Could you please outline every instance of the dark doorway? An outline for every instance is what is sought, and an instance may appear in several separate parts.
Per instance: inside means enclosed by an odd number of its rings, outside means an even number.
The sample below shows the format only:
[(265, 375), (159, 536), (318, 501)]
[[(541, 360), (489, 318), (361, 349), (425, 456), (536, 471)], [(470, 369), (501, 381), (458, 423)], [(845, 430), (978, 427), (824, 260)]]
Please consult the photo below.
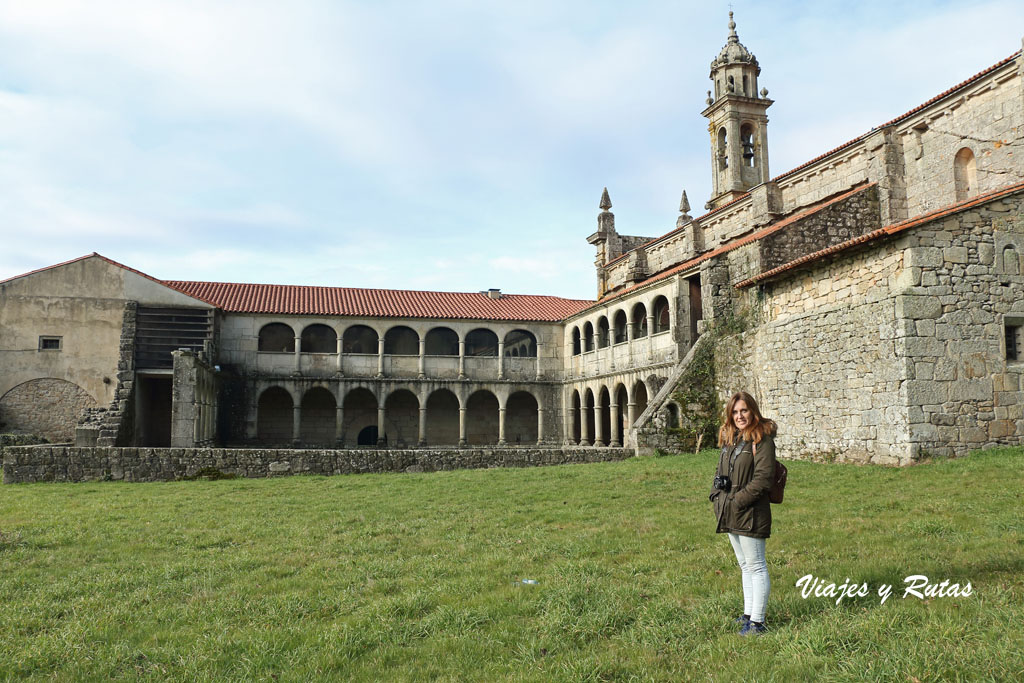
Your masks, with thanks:
[(697, 275), (687, 280), (689, 284), (689, 310), (690, 344), (695, 343), (698, 337), (697, 326), (698, 321), (703, 320), (702, 299), (700, 277)]
[(378, 441), (378, 430), (377, 426), (367, 426), (359, 432), (357, 440), (357, 445), (362, 446), (376, 446)]
[(172, 386), (173, 379), (169, 376), (139, 376), (137, 390), (138, 401), (137, 406), (137, 441), (140, 446), (159, 447), (169, 447), (171, 440)]

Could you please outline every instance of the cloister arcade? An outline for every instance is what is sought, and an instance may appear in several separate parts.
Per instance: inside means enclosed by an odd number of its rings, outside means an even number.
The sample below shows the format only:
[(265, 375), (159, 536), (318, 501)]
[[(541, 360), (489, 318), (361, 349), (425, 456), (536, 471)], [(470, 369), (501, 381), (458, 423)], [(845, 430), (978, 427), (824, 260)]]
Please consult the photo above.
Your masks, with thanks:
[(295, 445), (329, 447), (383, 446), (394, 447), (429, 446), (534, 445), (546, 440), (544, 400), (538, 400), (537, 387), (510, 383), (488, 388), (477, 383), (399, 382), (323, 382), (295, 379), (277, 381), (262, 381), (249, 424), (250, 438), (264, 445)]
[[(628, 373), (622, 376), (606, 378), (602, 380), (574, 383), (567, 388), (565, 431), (565, 441), (567, 445), (615, 447), (629, 445), (629, 429), (647, 408), (649, 401), (664, 384), (665, 378), (653, 374), (643, 379), (638, 373)], [(674, 406), (668, 410), (675, 409), (678, 417), (678, 408)]]

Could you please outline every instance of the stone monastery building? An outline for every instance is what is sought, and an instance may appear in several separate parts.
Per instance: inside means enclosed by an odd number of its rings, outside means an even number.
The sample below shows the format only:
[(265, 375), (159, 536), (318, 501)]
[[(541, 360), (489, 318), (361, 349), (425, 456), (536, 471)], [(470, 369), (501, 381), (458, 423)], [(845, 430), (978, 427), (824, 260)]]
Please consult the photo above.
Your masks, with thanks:
[[(728, 41), (711, 63), (707, 107), (713, 192), (704, 215), (693, 218), (684, 192), (676, 228), (660, 236), (628, 236), (617, 231), (607, 190), (601, 199), (596, 231), (586, 239), (596, 247), (597, 301), (488, 292), (452, 293), (158, 280), (96, 253), (0, 282), (0, 431), (23, 430), (77, 445), (202, 446), (215, 444), (318, 447), (507, 445), (651, 448), (680, 414), (671, 396), (702, 343), (723, 319), (747, 318), (746, 330), (717, 341), (719, 390), (749, 389), (780, 423), (779, 452), (792, 456), (828, 453), (842, 459), (905, 464), (925, 454), (958, 454), (986, 445), (1024, 443), (1024, 60), (1019, 51), (915, 108), (780, 176), (769, 172), (768, 97), (755, 56), (740, 43), (730, 14)], [(743, 363), (723, 363), (725, 354), (743, 358)]]

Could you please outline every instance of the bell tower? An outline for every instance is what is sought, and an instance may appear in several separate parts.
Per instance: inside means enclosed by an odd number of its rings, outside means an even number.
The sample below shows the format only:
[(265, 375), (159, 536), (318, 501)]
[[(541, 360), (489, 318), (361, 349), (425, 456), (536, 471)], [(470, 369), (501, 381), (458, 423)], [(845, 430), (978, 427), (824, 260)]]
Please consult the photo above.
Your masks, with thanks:
[(710, 77), (714, 89), (708, 92), (707, 107), (701, 114), (709, 119), (713, 184), (712, 196), (705, 208), (712, 209), (729, 202), (755, 186), (770, 179), (768, 160), (766, 109), (774, 102), (767, 98), (767, 89), (758, 90), (758, 78), (760, 70), (756, 57), (739, 42), (732, 11), (729, 11), (729, 34), (727, 42), (711, 65)]

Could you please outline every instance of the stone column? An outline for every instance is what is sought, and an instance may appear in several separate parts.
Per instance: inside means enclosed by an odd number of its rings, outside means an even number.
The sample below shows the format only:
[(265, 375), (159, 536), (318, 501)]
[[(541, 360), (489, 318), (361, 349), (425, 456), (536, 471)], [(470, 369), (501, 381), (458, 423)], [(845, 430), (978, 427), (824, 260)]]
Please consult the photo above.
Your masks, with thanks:
[(505, 436), (506, 412), (506, 408), (502, 407), (499, 407), (499, 434), (498, 445), (503, 446), (507, 444)]
[(633, 321), (629, 318), (627, 313), (627, 323), (626, 327), (627, 339), (627, 367), (633, 366), (633, 351), (634, 329)]
[(340, 334), (337, 339), (337, 373), (339, 376), (343, 375), (343, 338)]
[(499, 339), (498, 346), (498, 378), (503, 380), (504, 376), (504, 341)]
[(544, 440), (545, 432), (544, 413), (544, 409), (538, 406), (537, 421), (538, 434), (537, 439), (537, 444), (540, 445)]
[(301, 440), (301, 403), (296, 403), (293, 407), (293, 444), (298, 445)]
[(427, 409), (424, 404), (419, 410), (419, 422), (418, 443), (418, 447), (426, 446)]
[(580, 446), (587, 446), (591, 445), (591, 437), (589, 429), (589, 421), (587, 418), (587, 408), (585, 404), (585, 400), (581, 396), (581, 406), (579, 415), (580, 419), (581, 435)]
[(653, 345), (652, 338), (654, 331), (654, 318), (653, 313), (649, 311), (647, 317), (647, 321), (648, 357), (648, 361), (653, 361)]
[(301, 337), (297, 335), (294, 339), (294, 374), (301, 374)]
[(459, 379), (465, 379), (465, 340), (460, 337), (459, 344)]
[(621, 440), (620, 409), (618, 403), (610, 403), (611, 417), (611, 446), (621, 446)]
[(379, 405), (378, 410), (378, 435), (377, 446), (384, 446), (385, 432), (385, 410), (383, 405)]
[(466, 413), (466, 409), (460, 407), (460, 413), (459, 420), (460, 418), (459, 435), (459, 446), (463, 447), (467, 445), (467, 434)]
[(623, 445), (626, 445), (627, 436), (636, 419), (636, 404), (630, 401), (627, 405), (627, 418), (626, 433), (622, 435), (623, 441)]
[(541, 362), (541, 355), (542, 345), (538, 340), (537, 344), (536, 355), (535, 362), (536, 360), (536, 379), (540, 381), (542, 377)]
[(378, 339), (378, 364), (377, 377), (384, 377), (384, 353), (385, 343), (382, 337)]
[(602, 412), (599, 399), (594, 404), (595, 431), (594, 446), (603, 445), (604, 436), (603, 433), (603, 427)]
[(419, 354), (418, 377), (422, 380), (425, 376), (425, 338), (421, 337), (419, 340)]
[(572, 427), (571, 402), (571, 398), (569, 398), (569, 393), (566, 389), (561, 390), (561, 413), (563, 417), (563, 446), (568, 447), (575, 444), (572, 440)]
[(344, 434), (343, 430), (344, 424), (344, 414), (343, 401), (338, 401), (336, 408), (336, 430), (335, 437), (336, 445), (343, 448)]

